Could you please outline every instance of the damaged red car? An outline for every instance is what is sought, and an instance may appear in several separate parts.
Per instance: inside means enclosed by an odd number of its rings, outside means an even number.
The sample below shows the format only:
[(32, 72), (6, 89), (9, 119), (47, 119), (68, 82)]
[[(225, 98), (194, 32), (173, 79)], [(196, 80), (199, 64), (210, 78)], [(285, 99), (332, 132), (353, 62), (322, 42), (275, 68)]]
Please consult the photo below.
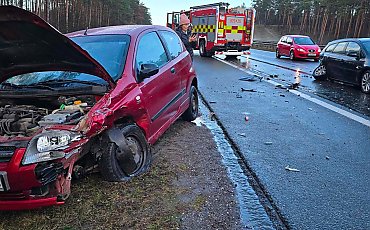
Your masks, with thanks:
[(45, 206), (63, 204), (70, 194), (71, 179), (80, 177), (98, 166), (103, 178), (109, 181), (125, 181), (147, 170), (152, 158), (150, 147), (180, 116), (189, 121), (194, 120), (198, 113), (198, 104), (197, 81), (191, 58), (178, 37), (172, 30), (159, 26), (119, 26), (90, 29), (63, 35), (39, 17), (27, 11), (11, 6), (2, 6), (0, 10), (0, 210), (11, 210), (30, 209)]

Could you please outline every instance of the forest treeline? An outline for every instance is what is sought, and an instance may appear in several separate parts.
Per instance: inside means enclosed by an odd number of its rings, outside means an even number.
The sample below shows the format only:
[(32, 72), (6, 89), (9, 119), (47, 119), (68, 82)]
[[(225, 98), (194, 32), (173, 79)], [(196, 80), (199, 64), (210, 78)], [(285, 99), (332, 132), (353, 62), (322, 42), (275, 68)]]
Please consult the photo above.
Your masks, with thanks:
[(112, 25), (137, 24), (151, 24), (151, 17), (148, 8), (138, 0), (0, 0), (0, 5), (13, 5), (25, 9), (38, 15), (55, 27), (60, 31), (64, 33), (83, 29)]
[(297, 33), (309, 35), (316, 40), (319, 44), (323, 44), (333, 39), (351, 37), (370, 37), (370, 0), (253, 0), (253, 5), (257, 12), (257, 19), (255, 23), (267, 25), (278, 25), (280, 30), (286, 33)]

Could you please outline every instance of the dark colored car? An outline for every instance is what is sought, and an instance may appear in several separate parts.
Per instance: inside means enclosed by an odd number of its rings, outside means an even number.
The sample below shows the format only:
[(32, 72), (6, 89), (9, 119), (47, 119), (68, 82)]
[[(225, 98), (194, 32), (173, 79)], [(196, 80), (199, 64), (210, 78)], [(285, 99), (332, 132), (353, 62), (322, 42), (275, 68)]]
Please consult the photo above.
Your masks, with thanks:
[(282, 56), (286, 56), (290, 58), (291, 60), (300, 59), (313, 59), (316, 61), (318, 61), (321, 50), (320, 48), (310, 37), (301, 35), (286, 35), (281, 38), (277, 44), (276, 51), (276, 57), (279, 58)]
[(80, 177), (98, 165), (103, 178), (109, 181), (124, 181), (143, 172), (149, 167), (152, 158), (150, 147), (180, 116), (189, 121), (194, 120), (198, 113), (197, 80), (190, 56), (174, 31), (168, 28), (159, 26), (120, 26), (91, 29), (63, 35), (37, 16), (27, 11), (11, 6), (0, 7), (0, 210), (11, 210), (28, 209), (52, 205), (63, 204), (70, 194), (71, 179)]
[(370, 38), (362, 38), (358, 39), (342, 39), (333, 41), (327, 44), (320, 56), (320, 65), (313, 71), (313, 76), (318, 80), (332, 79), (351, 84), (360, 86), (362, 91), (365, 93), (370, 93)]

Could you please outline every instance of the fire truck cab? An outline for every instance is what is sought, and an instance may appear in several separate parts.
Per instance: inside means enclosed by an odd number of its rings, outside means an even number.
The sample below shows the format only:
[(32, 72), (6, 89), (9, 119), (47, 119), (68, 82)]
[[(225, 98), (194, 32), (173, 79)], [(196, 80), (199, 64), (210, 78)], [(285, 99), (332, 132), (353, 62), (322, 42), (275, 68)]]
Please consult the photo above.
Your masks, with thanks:
[(255, 9), (251, 8), (230, 8), (228, 3), (221, 2), (217, 3), (191, 7), (189, 11), (184, 11), (167, 13), (167, 26), (175, 30), (179, 26), (180, 14), (183, 13), (189, 17), (191, 24), (189, 33), (196, 34), (197, 36), (197, 43), (195, 49), (199, 49), (200, 55), (203, 57), (209, 57), (215, 54), (234, 55), (239, 55), (246, 54), (253, 42), (253, 38), (255, 15)]

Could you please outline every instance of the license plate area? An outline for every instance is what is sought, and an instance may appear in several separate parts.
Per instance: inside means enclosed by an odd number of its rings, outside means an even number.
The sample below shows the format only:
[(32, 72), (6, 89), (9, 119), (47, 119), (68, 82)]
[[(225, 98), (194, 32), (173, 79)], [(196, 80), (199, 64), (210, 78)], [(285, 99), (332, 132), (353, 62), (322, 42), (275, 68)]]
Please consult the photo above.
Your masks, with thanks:
[(8, 191), (10, 189), (7, 176), (7, 172), (0, 172), (0, 191)]
[(307, 55), (310, 56), (316, 56), (316, 54), (312, 53), (314, 54), (311, 53)]

